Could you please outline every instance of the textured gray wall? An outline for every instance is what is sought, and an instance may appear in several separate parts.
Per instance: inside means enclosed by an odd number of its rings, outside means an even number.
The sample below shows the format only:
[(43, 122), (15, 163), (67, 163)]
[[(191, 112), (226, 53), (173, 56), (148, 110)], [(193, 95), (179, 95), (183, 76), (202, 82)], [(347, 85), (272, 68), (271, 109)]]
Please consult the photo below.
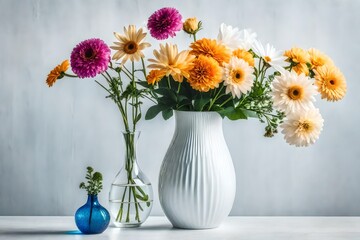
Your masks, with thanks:
[[(291, 147), (284, 142), (281, 135), (268, 139), (262, 137), (264, 127), (255, 120), (231, 122), (224, 121), (224, 134), (233, 157), (237, 175), (237, 194), (232, 215), (360, 215), (360, 151), (358, 140), (360, 134), (359, 125), (360, 82), (358, 78), (360, 49), (360, 1), (340, 0), (315, 1), (311, 0), (208, 1), (151, 1), (117, 0), (109, 1), (87, 0), (69, 1), (21, 0), (0, 0), (0, 124), (0, 215), (71, 215), (85, 200), (86, 194), (77, 188), (83, 177), (85, 167), (90, 164), (104, 173), (105, 181), (101, 201), (106, 206), (109, 187), (117, 171), (122, 164), (123, 154), (120, 118), (114, 104), (104, 99), (105, 93), (91, 80), (61, 80), (50, 90), (44, 82), (47, 73), (59, 62), (68, 57), (74, 45), (84, 39), (98, 36), (110, 44), (114, 39), (112, 31), (121, 31), (124, 25), (130, 24), (142, 25), (153, 11), (161, 7), (171, 5), (179, 9), (184, 18), (196, 16), (203, 21), (205, 30), (200, 36), (216, 37), (219, 25), (223, 22), (242, 28), (250, 27), (256, 31), (262, 42), (270, 42), (280, 49), (286, 49), (296, 45), (304, 48), (315, 47), (329, 54), (347, 77), (348, 93), (343, 102), (333, 103), (317, 101), (326, 123), (320, 139), (315, 145), (305, 149)], [(139, 145), (138, 155), (141, 166), (154, 185), (155, 201), (152, 215), (163, 215), (157, 196), (157, 179), (159, 168), (174, 129), (174, 119), (165, 122), (158, 116), (155, 120), (142, 122), (140, 128), (143, 132)], [(181, 32), (178, 37), (172, 41), (184, 46), (191, 40)], [(150, 57), (151, 49), (146, 52)]]

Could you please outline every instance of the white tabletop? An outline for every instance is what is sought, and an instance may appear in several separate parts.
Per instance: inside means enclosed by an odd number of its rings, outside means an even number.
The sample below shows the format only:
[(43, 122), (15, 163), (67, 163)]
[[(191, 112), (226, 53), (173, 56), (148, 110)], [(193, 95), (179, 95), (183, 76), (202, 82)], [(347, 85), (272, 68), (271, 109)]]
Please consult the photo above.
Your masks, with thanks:
[(103, 233), (99, 235), (84, 235), (78, 232), (73, 217), (0, 217), (0, 239), (77, 239), (100, 239), (140, 240), (144, 239), (149, 240), (158, 240), (167, 239), (171, 240), (212, 239), (233, 239), (256, 240), (336, 240), (360, 240), (360, 217), (228, 217), (225, 221), (222, 226), (216, 229), (204, 230), (185, 230), (172, 228), (168, 220), (164, 217), (151, 217), (139, 228), (116, 228), (110, 227)]

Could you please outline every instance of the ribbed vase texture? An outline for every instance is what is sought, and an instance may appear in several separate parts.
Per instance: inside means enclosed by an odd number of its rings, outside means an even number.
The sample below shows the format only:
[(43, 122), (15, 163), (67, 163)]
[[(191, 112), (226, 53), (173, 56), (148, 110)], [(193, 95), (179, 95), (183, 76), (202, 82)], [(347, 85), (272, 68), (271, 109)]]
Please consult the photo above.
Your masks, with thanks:
[(193, 229), (213, 228), (219, 226), (223, 220), (227, 217), (232, 207), (234, 200), (236, 188), (236, 184), (235, 173), (231, 157), (223, 135), (222, 124), (222, 119), (218, 113), (214, 112), (193, 112), (175, 111), (176, 123), (176, 129), (172, 140), (164, 159), (160, 170), (159, 183), (159, 196), (161, 205), (167, 217), (175, 227)]

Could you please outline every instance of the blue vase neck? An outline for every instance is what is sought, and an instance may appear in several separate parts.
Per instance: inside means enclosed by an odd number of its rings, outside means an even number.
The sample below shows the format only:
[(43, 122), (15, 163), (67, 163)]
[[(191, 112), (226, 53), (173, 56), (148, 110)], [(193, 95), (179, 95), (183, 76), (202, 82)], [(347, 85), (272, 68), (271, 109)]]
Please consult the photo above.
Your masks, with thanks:
[(96, 195), (90, 195), (89, 193), (87, 201), (86, 205), (87, 204), (92, 204), (93, 206), (96, 205), (100, 205), (100, 203), (98, 201), (98, 196)]

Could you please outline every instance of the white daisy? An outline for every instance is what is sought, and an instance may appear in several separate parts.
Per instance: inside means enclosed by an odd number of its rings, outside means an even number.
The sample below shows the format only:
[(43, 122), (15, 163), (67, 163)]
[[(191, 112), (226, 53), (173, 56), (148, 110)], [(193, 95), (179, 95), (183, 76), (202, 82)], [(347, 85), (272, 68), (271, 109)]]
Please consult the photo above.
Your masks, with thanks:
[(262, 59), (276, 70), (280, 72), (285, 72), (284, 67), (288, 65), (289, 65), (289, 63), (285, 61), (287, 57), (283, 56), (283, 51), (276, 51), (276, 50), (273, 46), (268, 43), (264, 49), (264, 47), (261, 43), (260, 41), (255, 41), (253, 45), (253, 49), (256, 54), (262, 58)]
[(304, 74), (297, 75), (294, 71), (290, 72), (286, 71), (279, 76), (276, 76), (271, 86), (272, 90), (271, 94), (273, 98), (274, 106), (277, 109), (286, 113), (302, 112), (314, 108), (313, 103), (315, 101), (315, 97), (314, 97), (317, 93), (316, 87), (311, 79)]
[(232, 26), (222, 23), (220, 26), (219, 33), (217, 38), (218, 42), (226, 46), (230, 49), (233, 50), (238, 48), (245, 49), (246, 51), (250, 50), (256, 38), (257, 34), (253, 32), (249, 29), (245, 29), (240, 31), (239, 30), (238, 28), (233, 28)]
[(236, 57), (232, 57), (228, 63), (224, 65), (224, 84), (226, 87), (226, 95), (230, 92), (234, 98), (240, 98), (241, 94), (244, 94), (251, 90), (254, 80), (254, 74), (253, 76), (254, 69), (245, 61)]
[(279, 126), (283, 129), (282, 132), (284, 134), (284, 138), (289, 145), (294, 145), (298, 147), (303, 146), (307, 146), (314, 143), (318, 139), (323, 127), (323, 123), (324, 121), (318, 109), (313, 108), (308, 111), (300, 113), (300, 112), (293, 114), (288, 115), (284, 123)]

